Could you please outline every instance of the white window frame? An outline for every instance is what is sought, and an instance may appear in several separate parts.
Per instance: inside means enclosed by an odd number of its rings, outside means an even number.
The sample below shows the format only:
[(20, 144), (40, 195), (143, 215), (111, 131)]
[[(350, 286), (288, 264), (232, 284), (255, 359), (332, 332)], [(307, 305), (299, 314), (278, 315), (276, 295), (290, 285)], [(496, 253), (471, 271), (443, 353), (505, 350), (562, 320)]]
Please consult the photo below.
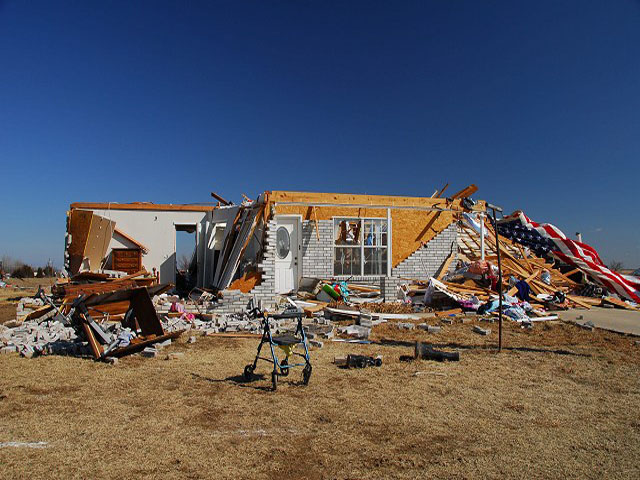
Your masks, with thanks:
[[(332, 273), (334, 277), (349, 277), (350, 275), (335, 275), (336, 248), (346, 247), (347, 248), (356, 248), (356, 247), (345, 245), (336, 245), (335, 241), (336, 237), (336, 220), (356, 221), (360, 221), (362, 226), (360, 230), (360, 272), (359, 277), (374, 278), (384, 276), (389, 276), (389, 267), (391, 260), (391, 219), (389, 214), (387, 217), (369, 217), (347, 216), (336, 216), (332, 217)], [(364, 222), (368, 220), (382, 220), (387, 222), (387, 245), (383, 246), (386, 249), (387, 271), (377, 274), (364, 274), (364, 252), (365, 248), (364, 241)], [(371, 249), (376, 247), (367, 247)]]

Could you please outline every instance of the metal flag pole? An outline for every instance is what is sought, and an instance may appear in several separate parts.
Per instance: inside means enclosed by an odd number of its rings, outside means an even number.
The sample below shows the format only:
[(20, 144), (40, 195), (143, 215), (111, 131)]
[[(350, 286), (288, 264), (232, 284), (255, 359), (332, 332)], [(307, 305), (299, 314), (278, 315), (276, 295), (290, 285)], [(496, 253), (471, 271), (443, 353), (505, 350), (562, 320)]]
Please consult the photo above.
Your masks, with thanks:
[(501, 258), (500, 251), (500, 246), (496, 215), (496, 211), (502, 212), (504, 210), (500, 207), (487, 203), (486, 207), (492, 210), (493, 223), (495, 236), (496, 249), (498, 264), (498, 283), (497, 287), (499, 295), (499, 338), (498, 351), (502, 351), (502, 337), (503, 315), (502, 278)]

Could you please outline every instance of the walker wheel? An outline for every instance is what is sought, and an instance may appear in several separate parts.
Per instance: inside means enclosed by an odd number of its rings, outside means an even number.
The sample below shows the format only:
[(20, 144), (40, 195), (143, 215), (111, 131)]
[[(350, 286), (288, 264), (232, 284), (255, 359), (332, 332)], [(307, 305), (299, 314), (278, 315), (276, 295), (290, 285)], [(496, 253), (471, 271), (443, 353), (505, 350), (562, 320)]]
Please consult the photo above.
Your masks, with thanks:
[(288, 361), (286, 357), (285, 359), (280, 362), (281, 367), (280, 368), (280, 375), (285, 377), (288, 376), (290, 368), (283, 368), (283, 366), (287, 366), (288, 365)]
[(304, 385), (308, 385), (311, 375), (312, 371), (312, 367), (311, 364), (308, 364), (304, 367), (303, 372), (303, 383)]
[(272, 372), (272, 391), (276, 391), (277, 390), (278, 376), (276, 372)]
[(243, 374), (243, 379), (246, 381), (251, 381), (253, 376), (254, 369), (253, 365), (249, 364), (250, 365), (245, 366)]

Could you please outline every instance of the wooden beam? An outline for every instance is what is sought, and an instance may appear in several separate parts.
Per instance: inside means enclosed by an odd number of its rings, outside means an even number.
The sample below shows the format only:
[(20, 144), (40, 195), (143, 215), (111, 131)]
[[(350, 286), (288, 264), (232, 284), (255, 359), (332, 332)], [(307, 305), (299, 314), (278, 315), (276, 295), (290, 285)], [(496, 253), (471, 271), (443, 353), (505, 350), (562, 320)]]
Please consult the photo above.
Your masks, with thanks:
[(210, 205), (184, 205), (162, 204), (157, 204), (146, 202), (122, 203), (103, 203), (81, 202), (75, 202), (70, 205), (70, 209), (107, 210), (140, 210), (163, 211), (183, 211), (206, 212), (214, 210), (216, 206)]
[(451, 199), (455, 199), (468, 197), (477, 192), (478, 188), (475, 184), (471, 184), (453, 195), (452, 195)]
[(324, 204), (345, 204), (364, 205), (392, 207), (430, 207), (453, 208), (459, 207), (459, 202), (450, 202), (446, 199), (433, 198), (429, 197), (411, 197), (357, 194), (327, 193), (305, 192), (274, 191), (269, 192), (271, 201), (277, 203), (308, 203), (312, 205), (322, 206)]
[[(537, 270), (530, 275), (530, 276), (525, 279), (525, 282), (529, 283), (530, 282), (538, 275), (540, 274), (540, 270)], [(507, 291), (507, 295), (512, 296), (518, 291), (517, 287), (515, 286), (513, 287)]]
[(449, 187), (449, 183), (446, 183), (443, 188), (432, 195), (432, 198), (441, 198), (445, 190)]
[(452, 262), (455, 256), (455, 252), (451, 252), (449, 256), (447, 258), (443, 263), (436, 278), (437, 280), (441, 280), (446, 274), (447, 273)]
[(312, 207), (313, 211), (315, 226), (316, 234), (318, 242), (320, 241), (319, 231), (318, 218), (317, 220), (316, 207), (314, 206)]
[(217, 200), (224, 205), (231, 205), (232, 203), (228, 201), (219, 195), (214, 192), (211, 192), (211, 196)]
[(572, 302), (577, 304), (578, 305), (586, 308), (588, 309), (592, 308), (590, 304), (582, 300), (576, 296), (570, 295), (566, 295), (566, 298)]
[(114, 233), (118, 234), (124, 238), (128, 241), (139, 247), (143, 252), (144, 253), (148, 253), (149, 249), (143, 244), (138, 241), (117, 227), (114, 228)]

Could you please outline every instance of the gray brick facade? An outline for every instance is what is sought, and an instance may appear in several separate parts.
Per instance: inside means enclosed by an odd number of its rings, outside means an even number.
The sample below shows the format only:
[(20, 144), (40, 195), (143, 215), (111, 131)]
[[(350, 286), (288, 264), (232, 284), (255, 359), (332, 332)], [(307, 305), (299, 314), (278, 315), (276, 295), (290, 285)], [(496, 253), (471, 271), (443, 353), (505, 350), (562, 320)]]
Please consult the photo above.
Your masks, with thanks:
[(302, 276), (314, 278), (331, 278), (333, 275), (333, 224), (332, 220), (318, 220), (318, 235), (316, 232), (316, 224), (314, 220), (302, 221)]
[[(458, 225), (453, 223), (422, 247), (417, 250), (393, 269), (391, 277), (352, 277), (350, 281), (380, 286), (385, 301), (393, 301), (397, 299), (398, 285), (405, 282), (402, 278), (419, 279), (426, 279), (435, 274), (451, 252), (457, 250)], [(315, 220), (302, 221), (302, 276), (314, 278), (333, 278), (333, 220), (318, 220), (318, 235)], [(219, 311), (225, 313), (242, 311), (253, 297), (262, 301), (264, 307), (269, 308), (275, 304), (275, 263), (276, 223), (274, 219), (267, 224), (262, 261), (257, 266), (262, 275), (262, 282), (249, 293), (244, 294), (239, 291), (225, 290)], [(455, 268), (455, 260), (451, 265), (451, 269)]]
[[(398, 286), (407, 281), (401, 279), (427, 279), (435, 274), (452, 251), (457, 253), (458, 224), (452, 223), (424, 246), (417, 250), (393, 269), (391, 277), (384, 278), (382, 283), (381, 292), (386, 302), (396, 301), (398, 297)], [(450, 267), (450, 271), (455, 268), (455, 258)]]
[(216, 311), (220, 313), (235, 313), (244, 311), (252, 298), (262, 302), (263, 308), (272, 310), (275, 305), (275, 257), (276, 235), (276, 222), (273, 220), (267, 223), (265, 234), (265, 241), (261, 261), (257, 265), (258, 271), (262, 273), (262, 282), (248, 293), (243, 293), (238, 290), (231, 290), (227, 289), (222, 292), (223, 297)]
[[(417, 250), (392, 270), (392, 276), (414, 279), (426, 279), (434, 275), (452, 251), (457, 251), (457, 237), (458, 227), (456, 223), (452, 223), (424, 246)], [(455, 260), (452, 264), (452, 269), (455, 265)]]

